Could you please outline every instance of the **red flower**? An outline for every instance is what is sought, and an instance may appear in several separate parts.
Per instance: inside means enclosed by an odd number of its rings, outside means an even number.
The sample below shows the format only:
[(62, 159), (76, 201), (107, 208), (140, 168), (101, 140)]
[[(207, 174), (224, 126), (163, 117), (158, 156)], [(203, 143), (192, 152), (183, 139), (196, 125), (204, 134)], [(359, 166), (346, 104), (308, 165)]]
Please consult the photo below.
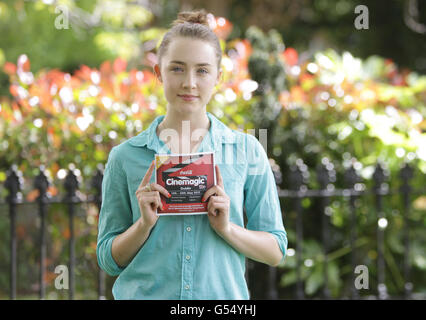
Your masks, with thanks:
[(81, 65), (79, 70), (76, 71), (74, 75), (74, 76), (82, 79), (85, 80), (91, 81), (91, 75), (92, 69), (89, 67), (85, 65)]
[(15, 84), (12, 84), (9, 89), (11, 94), (15, 97), (18, 97), (18, 90), (19, 86)]
[(110, 74), (112, 70), (111, 69), (111, 63), (110, 61), (106, 61), (101, 64), (100, 69), (101, 73), (105, 76)]
[(113, 66), (114, 73), (119, 73), (125, 71), (127, 66), (127, 62), (121, 58), (118, 58), (114, 61)]
[(296, 65), (298, 62), (298, 54), (296, 50), (293, 48), (289, 47), (284, 50), (283, 55), (284, 58), (286, 63), (291, 66)]
[(4, 65), (3, 69), (5, 73), (10, 74), (8, 75), (12, 75), (15, 74), (17, 70), (17, 66), (15, 64), (8, 62), (7, 61)]
[(233, 24), (228, 20), (222, 17), (216, 17), (212, 19), (212, 24), (213, 30), (220, 40), (221, 39), (227, 39), (233, 28)]

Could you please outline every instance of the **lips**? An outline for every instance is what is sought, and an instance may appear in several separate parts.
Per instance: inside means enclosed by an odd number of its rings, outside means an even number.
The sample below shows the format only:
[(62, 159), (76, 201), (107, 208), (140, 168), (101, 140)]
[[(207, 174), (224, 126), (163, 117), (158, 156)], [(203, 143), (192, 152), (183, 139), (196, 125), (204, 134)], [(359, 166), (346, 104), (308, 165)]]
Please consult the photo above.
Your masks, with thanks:
[(198, 98), (197, 96), (189, 95), (177, 95), (180, 97), (184, 100), (187, 101), (192, 101)]
[(178, 95), (181, 97), (191, 98), (195, 98), (198, 96), (190, 95)]

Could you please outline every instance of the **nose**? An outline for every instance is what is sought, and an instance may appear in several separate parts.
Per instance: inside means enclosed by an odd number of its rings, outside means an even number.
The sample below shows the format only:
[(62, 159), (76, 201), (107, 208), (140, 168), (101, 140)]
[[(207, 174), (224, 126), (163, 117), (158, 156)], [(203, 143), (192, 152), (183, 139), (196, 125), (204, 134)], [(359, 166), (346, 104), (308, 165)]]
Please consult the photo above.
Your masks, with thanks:
[(183, 88), (188, 88), (192, 89), (196, 87), (196, 79), (192, 72), (187, 72), (186, 76), (185, 76), (183, 84)]

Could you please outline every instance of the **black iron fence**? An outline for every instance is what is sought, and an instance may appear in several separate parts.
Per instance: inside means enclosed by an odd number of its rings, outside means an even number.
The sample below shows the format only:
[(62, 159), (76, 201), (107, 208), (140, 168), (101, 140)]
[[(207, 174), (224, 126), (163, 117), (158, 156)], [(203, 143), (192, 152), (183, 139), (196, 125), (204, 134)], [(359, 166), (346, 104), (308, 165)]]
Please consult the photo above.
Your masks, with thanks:
[[(335, 189), (336, 175), (333, 165), (325, 158), (322, 164), (317, 170), (316, 174), (319, 187), (316, 191), (307, 188), (309, 173), (308, 168), (301, 159), (291, 168), (285, 182), (289, 188), (285, 190), (278, 188), (279, 196), (282, 200), (291, 202), (293, 210), (296, 212), (295, 229), (296, 238), (295, 243), (289, 243), (289, 247), (295, 248), (297, 280), (293, 297), (297, 299), (305, 299), (304, 282), (301, 274), (304, 233), (304, 217), (302, 201), (307, 198), (316, 198), (320, 200), (316, 211), (321, 214), (321, 239), (324, 258), (322, 298), (326, 299), (330, 298), (328, 271), (328, 256), (330, 245), (330, 216), (328, 208), (331, 198), (340, 198), (348, 202), (350, 209), (350, 226), (349, 243), (353, 270), (358, 264), (356, 243), (357, 239), (356, 227), (357, 211), (355, 203), (357, 199), (367, 196), (373, 196), (375, 200), (375, 210), (377, 217), (376, 243), (377, 251), (377, 298), (384, 299), (389, 298), (385, 282), (384, 239), (385, 229), (382, 224), (386, 222), (383, 207), (383, 198), (387, 196), (400, 196), (403, 206), (403, 232), (404, 254), (403, 265), (404, 291), (401, 296), (408, 299), (412, 297), (412, 284), (410, 280), (411, 265), (409, 260), (410, 250), (410, 224), (411, 196), (417, 194), (426, 194), (425, 190), (413, 190), (410, 184), (413, 174), (413, 168), (406, 164), (401, 168), (399, 175), (400, 183), (399, 189), (390, 189), (386, 182), (387, 176), (386, 170), (378, 163), (373, 176), (374, 187), (366, 189), (353, 166), (344, 171), (344, 188)], [(89, 188), (93, 193), (82, 200), (78, 195), (80, 185), (74, 170), (68, 170), (63, 185), (65, 193), (62, 197), (49, 195), (48, 188), (50, 183), (45, 173), (44, 167), (41, 166), (32, 186), (39, 192), (35, 201), (38, 207), (38, 215), (40, 219), (39, 238), (36, 244), (39, 248), (39, 280), (38, 295), (41, 300), (46, 298), (45, 264), (46, 258), (46, 214), (48, 206), (57, 203), (66, 204), (69, 228), (68, 244), (69, 248), (69, 299), (75, 299), (75, 237), (74, 222), (76, 205), (84, 203), (93, 203), (100, 210), (101, 202), (103, 170), (99, 168), (91, 180)], [(8, 172), (4, 186), (9, 192), (4, 202), (0, 202), (1, 219), (5, 219), (8, 211), (10, 222), (10, 299), (17, 299), (17, 252), (16, 219), (19, 212), (19, 207), (28, 202), (23, 199), (22, 193), (23, 177), (14, 165)], [(247, 276), (251, 297), (255, 299), (280, 299), (278, 291), (279, 283), (279, 269), (250, 261), (248, 261)], [(106, 274), (98, 268), (97, 281), (98, 299), (106, 299), (105, 284)], [(358, 290), (352, 285), (350, 299), (360, 299)], [(278, 186), (282, 181), (279, 171), (274, 171)], [(352, 275), (352, 284), (355, 280), (355, 275)], [(287, 220), (285, 224), (288, 229)]]
[[(94, 194), (88, 195), (86, 200), (82, 200), (77, 194), (79, 187), (79, 183), (76, 175), (73, 170), (69, 170), (65, 178), (64, 183), (65, 194), (62, 198), (58, 197), (52, 197), (48, 192), (48, 188), (50, 183), (45, 172), (44, 166), (39, 167), (39, 173), (34, 180), (34, 187), (38, 192), (38, 196), (35, 200), (38, 206), (38, 214), (40, 218), (40, 222), (39, 239), (38, 243), (40, 255), (39, 260), (39, 299), (45, 299), (46, 295), (46, 285), (45, 276), (46, 268), (45, 264), (46, 260), (46, 235), (47, 229), (46, 222), (47, 206), (58, 203), (67, 205), (67, 212), (69, 220), (69, 261), (68, 265), (69, 277), (69, 299), (74, 299), (75, 293), (75, 232), (74, 228), (75, 208), (78, 204), (87, 203), (95, 203), (100, 212), (102, 193), (102, 187), (103, 171), (100, 167), (91, 180), (90, 187), (94, 190)], [(15, 165), (7, 172), (7, 178), (4, 185), (8, 192), (6, 199), (6, 204), (9, 208), (10, 230), (10, 299), (16, 299), (17, 285), (17, 249), (16, 220), (19, 206), (29, 203), (24, 201), (21, 192), (23, 181), (22, 173), (18, 171)], [(105, 299), (105, 273), (99, 268), (97, 281), (98, 287), (98, 299)]]
[[(418, 190), (414, 190), (410, 184), (414, 174), (414, 170), (407, 162), (401, 167), (398, 176), (399, 188), (391, 189), (388, 184), (389, 172), (380, 164), (376, 164), (372, 179), (372, 187), (368, 190), (354, 167), (350, 166), (343, 174), (343, 188), (335, 188), (336, 173), (333, 164), (325, 157), (316, 171), (317, 183), (320, 187), (316, 190), (308, 190), (309, 174), (308, 168), (300, 158), (287, 174), (286, 185), (288, 189), (283, 190), (278, 187), (280, 198), (284, 201), (290, 201), (290, 207), (296, 212), (295, 223), (295, 242), (289, 244), (296, 254), (296, 269), (297, 277), (293, 297), (297, 299), (305, 299), (304, 281), (301, 274), (304, 237), (304, 218), (306, 211), (301, 204), (303, 200), (309, 198), (319, 198), (315, 211), (321, 218), (319, 224), (323, 254), (323, 282), (321, 299), (330, 299), (328, 264), (332, 234), (330, 228), (330, 200), (338, 198), (349, 205), (349, 246), (351, 269), (355, 270), (360, 264), (360, 260), (357, 254), (357, 210), (356, 201), (373, 197), (374, 206), (370, 211), (376, 215), (376, 241), (375, 245), (377, 252), (377, 286), (374, 291), (373, 295), (369, 295), (367, 299), (413, 299), (413, 284), (411, 280), (410, 243), (410, 212), (412, 208), (412, 197), (426, 194), (425, 183)], [(385, 244), (385, 239), (384, 235), (387, 223), (386, 214), (383, 208), (383, 201), (385, 197), (398, 197), (402, 205), (403, 232), (403, 256), (402, 271), (404, 282), (403, 291), (392, 297), (388, 292), (385, 280), (386, 271), (384, 254)], [(256, 284), (252, 286), (253, 291), (252, 297), (259, 299), (275, 299), (279, 297), (277, 283), (279, 283), (279, 273), (277, 269), (250, 261), (249, 265), (254, 272), (250, 280)], [(351, 293), (343, 298), (354, 299), (360, 299), (359, 289), (354, 286), (356, 274), (351, 272)], [(283, 181), (279, 169), (275, 172), (278, 185)], [(261, 281), (256, 275), (260, 274), (266, 274)], [(418, 295), (425, 299), (424, 292)], [(423, 173), (421, 181), (426, 182)], [(289, 222), (288, 215), (284, 221)]]

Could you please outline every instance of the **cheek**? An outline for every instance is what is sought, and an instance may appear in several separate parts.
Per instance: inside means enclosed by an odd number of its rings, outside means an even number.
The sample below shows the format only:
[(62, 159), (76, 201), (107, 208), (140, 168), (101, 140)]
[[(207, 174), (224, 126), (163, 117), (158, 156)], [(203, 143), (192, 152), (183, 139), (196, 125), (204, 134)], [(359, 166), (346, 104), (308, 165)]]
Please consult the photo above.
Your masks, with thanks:
[(208, 100), (210, 99), (212, 95), (214, 90), (215, 84), (214, 82), (208, 82), (210, 83), (206, 83), (200, 88), (203, 93), (203, 98)]
[(175, 81), (170, 81), (170, 79), (167, 79), (167, 80), (163, 82), (163, 86), (164, 92), (166, 97), (171, 97), (175, 96), (177, 91), (178, 91), (178, 86)]
[(208, 92), (206, 93), (213, 91), (214, 87), (215, 87), (215, 83), (214, 79), (210, 78), (204, 78), (206, 79), (201, 79), (199, 82), (199, 88), (204, 92)]

